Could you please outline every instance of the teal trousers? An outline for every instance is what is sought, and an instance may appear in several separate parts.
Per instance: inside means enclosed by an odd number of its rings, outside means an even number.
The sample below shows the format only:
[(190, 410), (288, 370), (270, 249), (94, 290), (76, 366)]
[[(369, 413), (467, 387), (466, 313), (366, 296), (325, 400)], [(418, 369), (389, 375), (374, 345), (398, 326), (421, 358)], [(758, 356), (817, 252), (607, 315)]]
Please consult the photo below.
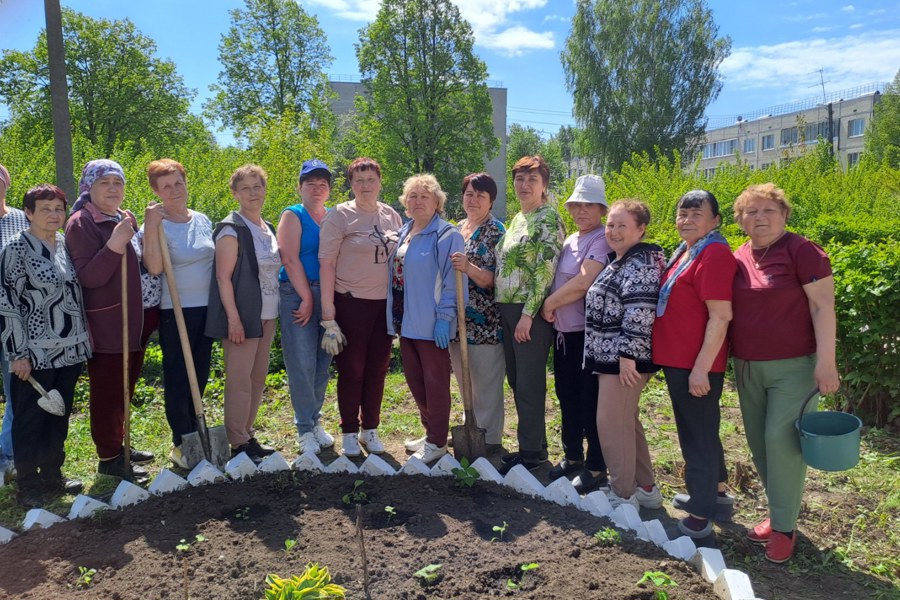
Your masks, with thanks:
[[(815, 388), (814, 370), (816, 361), (815, 354), (789, 359), (766, 361), (747, 361), (735, 358), (735, 377), (746, 436), (754, 464), (760, 476), (767, 495), (772, 529), (789, 533), (795, 529), (801, 505), (807, 467), (802, 458), (798, 432), (795, 427), (802, 404), (809, 392)], [(806, 413), (817, 409), (818, 398), (807, 404)]]

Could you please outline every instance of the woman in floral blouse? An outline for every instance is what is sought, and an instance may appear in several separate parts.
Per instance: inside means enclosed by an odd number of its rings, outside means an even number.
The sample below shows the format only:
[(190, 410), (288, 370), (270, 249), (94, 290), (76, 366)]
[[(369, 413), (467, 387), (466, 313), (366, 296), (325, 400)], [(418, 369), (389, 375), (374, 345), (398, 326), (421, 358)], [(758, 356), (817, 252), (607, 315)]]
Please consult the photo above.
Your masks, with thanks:
[(518, 463), (531, 470), (547, 459), (545, 422), (546, 364), (554, 334), (552, 325), (540, 315), (540, 308), (550, 288), (565, 235), (564, 226), (554, 206), (548, 202), (549, 167), (541, 156), (526, 156), (517, 161), (512, 170), (515, 191), (522, 209), (512, 220), (506, 233), (497, 245), (496, 296), (501, 316), (507, 379), (513, 391), (519, 423), (517, 431), (519, 451), (504, 457), (500, 471), (503, 475)]
[[(488, 173), (475, 173), (465, 177), (462, 184), (463, 204), (467, 217), (458, 223), (458, 227), (465, 240), (465, 252), (452, 255), (453, 267), (469, 276), (469, 300), (466, 310), (466, 328), (473, 407), (478, 425), (486, 430), (485, 439), (489, 453), (501, 450), (504, 421), (503, 393), (504, 357), (499, 309), (495, 300), (494, 285), (496, 258), (495, 249), (506, 228), (490, 212), (497, 195), (497, 184)], [(450, 343), (451, 360), (458, 384), (462, 385), (462, 363), (459, 341)]]

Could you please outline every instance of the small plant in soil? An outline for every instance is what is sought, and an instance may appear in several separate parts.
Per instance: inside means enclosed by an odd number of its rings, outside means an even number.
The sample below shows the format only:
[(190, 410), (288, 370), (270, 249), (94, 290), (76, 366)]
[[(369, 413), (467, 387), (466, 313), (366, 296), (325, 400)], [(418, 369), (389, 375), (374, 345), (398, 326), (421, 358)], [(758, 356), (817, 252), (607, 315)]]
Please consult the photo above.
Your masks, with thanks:
[(284, 540), (284, 551), (285, 553), (289, 553), (297, 543), (296, 539), (291, 539), (289, 538)]
[[(520, 566), (520, 570), (523, 575), (528, 572), (538, 569), (540, 565), (536, 561), (531, 563), (525, 563)], [(519, 588), (520, 584), (515, 581), (510, 577), (507, 581), (507, 589), (514, 590)]]
[(264, 600), (292, 600), (297, 599), (320, 600), (332, 599), (333, 600), (344, 599), (346, 591), (342, 586), (331, 582), (331, 577), (327, 567), (321, 567), (316, 563), (308, 563), (302, 575), (283, 578), (275, 574), (267, 575), (265, 582), (269, 587), (265, 592)]
[(183, 538), (180, 541), (176, 546), (177, 551), (185, 553), (191, 550), (193, 544), (206, 541), (208, 540), (202, 534), (197, 534), (192, 542), (187, 542), (187, 540)]
[(650, 583), (654, 589), (654, 600), (668, 600), (669, 596), (668, 591), (663, 588), (679, 585), (667, 574), (660, 571), (646, 571), (636, 585), (643, 587)]
[(430, 564), (415, 572), (414, 576), (419, 580), (420, 584), (424, 587), (435, 585), (440, 582), (444, 575), (440, 571), (442, 567), (442, 564)]
[(621, 544), (621, 536), (619, 532), (614, 529), (609, 527), (605, 527), (594, 534), (594, 538), (597, 539), (601, 546), (611, 547)]
[(468, 458), (463, 457), (460, 462), (460, 467), (452, 469), (452, 474), (456, 477), (455, 485), (458, 487), (472, 487), (476, 480), (481, 476), (475, 468), (471, 467)]
[(385, 506), (384, 510), (387, 514), (387, 523), (389, 524), (392, 518), (396, 517), (397, 513), (396, 508), (392, 506)]
[(91, 585), (93, 578), (97, 573), (96, 569), (78, 566), (79, 575), (76, 581), (76, 588), (80, 589), (85, 588)]
[(343, 504), (347, 505), (356, 504), (365, 504), (368, 500), (367, 494), (359, 489), (363, 484), (365, 480), (359, 479), (354, 481), (353, 487), (351, 491), (343, 496), (342, 499)]
[(242, 521), (246, 521), (250, 519), (250, 507), (246, 506), (238, 509), (235, 513), (235, 518)]
[(503, 541), (503, 534), (507, 531), (509, 524), (505, 521), (503, 521), (502, 525), (496, 525), (492, 527), (493, 531), (499, 535), (494, 537), (489, 541)]

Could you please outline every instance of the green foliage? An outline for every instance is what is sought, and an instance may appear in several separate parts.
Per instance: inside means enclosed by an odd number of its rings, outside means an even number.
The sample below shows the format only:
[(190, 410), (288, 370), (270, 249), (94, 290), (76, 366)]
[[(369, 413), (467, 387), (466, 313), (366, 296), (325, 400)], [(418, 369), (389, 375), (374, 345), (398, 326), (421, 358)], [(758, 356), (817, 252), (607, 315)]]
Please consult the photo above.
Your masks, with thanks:
[(344, 599), (346, 591), (342, 586), (332, 583), (328, 567), (321, 567), (316, 563), (308, 563), (303, 574), (285, 579), (273, 574), (267, 575), (265, 582), (269, 587), (265, 591), (264, 600), (311, 600)]
[(458, 487), (472, 487), (476, 480), (480, 478), (480, 473), (470, 465), (468, 458), (463, 457), (460, 462), (460, 467), (452, 469), (452, 474), (456, 477), (455, 485)]
[(668, 600), (669, 596), (668, 592), (664, 589), (659, 589), (662, 588), (675, 586), (679, 586), (670, 576), (663, 572), (659, 571), (646, 571), (641, 579), (635, 584), (638, 586), (644, 586), (648, 584), (652, 585), (654, 589), (654, 600)]
[(615, 546), (621, 544), (621, 534), (613, 528), (606, 527), (594, 533), (594, 538), (597, 539), (601, 546)]
[(445, 190), (456, 190), (465, 174), (483, 170), (485, 161), (498, 153), (499, 142), (493, 131), (491, 101), (486, 83), (487, 71), (485, 63), (475, 54), (472, 28), (450, 0), (383, 0), (375, 21), (361, 30), (356, 51), (366, 95), (357, 97), (357, 109), (361, 116), (357, 131), (356, 149), (379, 160), (383, 169), (385, 197), (391, 199), (399, 195), (403, 181), (412, 174), (426, 172), (434, 173)]
[(364, 484), (364, 480), (359, 479), (354, 481), (352, 490), (348, 493), (342, 496), (342, 503), (346, 505), (355, 504), (363, 504), (368, 502), (368, 496), (364, 491), (360, 491), (359, 488)]
[(81, 589), (90, 586), (97, 572), (95, 568), (78, 567), (79, 575), (76, 581), (76, 588)]
[(284, 540), (284, 551), (286, 554), (290, 552), (296, 545), (297, 541), (294, 539), (289, 538)]
[(498, 540), (501, 541), (503, 540), (503, 536), (508, 529), (509, 525), (506, 521), (503, 521), (502, 525), (496, 525), (492, 527), (492, 531), (498, 534), (498, 537), (494, 537), (489, 541), (493, 542)]
[(876, 103), (874, 109), (874, 117), (870, 123), (865, 138), (866, 158), (878, 163), (884, 162), (888, 166), (896, 169), (900, 168), (900, 70), (897, 71), (893, 83), (884, 90), (880, 102)]
[[(79, 135), (96, 148), (93, 158), (110, 156), (121, 144), (130, 143), (138, 150), (151, 149), (156, 151), (193, 139), (212, 144), (212, 139), (199, 118), (189, 113), (189, 105), (196, 92), (186, 87), (173, 62), (155, 57), (156, 43), (138, 31), (130, 20), (94, 19), (64, 7), (62, 17), (71, 119), (74, 135)], [(13, 121), (20, 124), (27, 133), (30, 146), (52, 145), (51, 107), (46, 33), (42, 31), (33, 49), (28, 52), (5, 50), (0, 61), (0, 98), (10, 106)]]
[(385, 506), (384, 510), (387, 514), (387, 522), (390, 523), (391, 519), (396, 516), (397, 512), (395, 507), (391, 506)]
[(179, 552), (186, 553), (191, 550), (193, 544), (203, 542), (208, 540), (201, 534), (197, 534), (192, 542), (187, 542), (186, 538), (182, 538), (176, 546), (176, 550)]
[(900, 246), (893, 240), (888, 243), (857, 242), (846, 245), (832, 245), (828, 247), (835, 276), (835, 289), (838, 330), (838, 364), (843, 384), (842, 392), (847, 406), (867, 421), (882, 425), (900, 417), (900, 339), (897, 334), (900, 317), (900, 287), (897, 282), (897, 275), (900, 270)]
[(423, 586), (428, 586), (438, 584), (443, 577), (443, 575), (440, 571), (442, 567), (442, 564), (429, 564), (414, 573), (414, 577), (416, 577)]
[(722, 85), (717, 67), (730, 52), (731, 40), (727, 37), (718, 37), (718, 28), (704, 0), (638, 0), (634, 2), (620, 2), (616, 0), (579, 0), (569, 36), (561, 56), (568, 89), (573, 95), (573, 113), (584, 128), (584, 147), (587, 156), (599, 158), (604, 172), (616, 170), (635, 152), (653, 152), (656, 147), (665, 155), (692, 148), (704, 134), (706, 106), (717, 97)]
[(218, 83), (209, 87), (215, 95), (204, 104), (204, 110), (210, 119), (241, 131), (254, 127), (260, 118), (264, 123), (287, 114), (308, 112), (320, 119), (328, 114), (327, 99), (329, 90), (325, 73), (332, 61), (326, 39), (316, 17), (307, 13), (299, 2), (291, 0), (244, 0), (245, 8), (230, 10), (231, 25), (227, 34), (223, 34), (219, 46), (219, 60), (223, 68), (218, 77)]

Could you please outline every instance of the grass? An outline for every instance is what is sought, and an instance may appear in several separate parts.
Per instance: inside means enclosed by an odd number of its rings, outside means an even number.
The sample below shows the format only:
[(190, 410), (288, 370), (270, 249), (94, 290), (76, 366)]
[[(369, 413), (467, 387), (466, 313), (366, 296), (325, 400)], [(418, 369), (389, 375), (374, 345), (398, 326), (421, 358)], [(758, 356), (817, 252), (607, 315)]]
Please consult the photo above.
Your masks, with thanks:
[[(801, 545), (787, 569), (794, 574), (826, 573), (839, 567), (862, 576), (873, 589), (873, 596), (887, 598), (900, 593), (900, 436), (880, 430), (869, 430), (863, 437), (860, 465), (850, 471), (830, 473), (810, 469), (799, 529), (809, 543)], [(683, 490), (683, 465), (669, 399), (660, 376), (652, 378), (641, 399), (643, 420), (660, 488), (666, 497)], [(735, 521), (746, 525), (759, 521), (765, 497), (752, 468), (744, 437), (736, 393), (726, 384), (721, 432), (730, 474), (729, 486), (737, 496)], [(157, 456), (152, 472), (168, 465), (165, 458), (171, 445), (170, 431), (165, 420), (161, 387), (161, 354), (153, 344), (147, 354), (143, 378), (137, 386), (132, 417), (132, 439), (135, 446), (153, 451)], [(96, 474), (96, 459), (87, 412), (87, 379), (80, 380), (66, 448), (65, 474), (83, 479), (89, 494), (112, 492), (119, 480)], [(268, 375), (269, 387), (257, 420), (260, 438), (282, 450), (288, 458), (298, 452), (291, 405), (283, 370)], [(399, 444), (405, 439), (423, 435), (418, 413), (401, 373), (393, 370), (386, 380), (380, 434), (387, 443)], [(759, 551), (749, 551), (741, 527), (723, 529), (717, 537), (728, 564), (747, 570), (752, 579), (767, 566)], [(221, 352), (214, 353), (212, 375), (205, 394), (208, 424), (221, 424), (223, 385)], [(561, 458), (559, 406), (550, 376), (548, 380), (547, 423), (551, 460)], [(15, 503), (15, 485), (0, 487), (0, 526), (17, 529), (26, 512)], [(334, 379), (330, 381), (322, 419), (329, 432), (339, 432)], [(515, 449), (516, 415), (510, 392), (507, 387), (506, 424), (503, 442), (506, 449)], [(72, 496), (57, 500), (47, 508), (58, 514), (67, 514)], [(462, 408), (454, 381), (452, 424), (460, 422)], [(273, 356), (273, 364), (280, 364), (280, 356)]]

